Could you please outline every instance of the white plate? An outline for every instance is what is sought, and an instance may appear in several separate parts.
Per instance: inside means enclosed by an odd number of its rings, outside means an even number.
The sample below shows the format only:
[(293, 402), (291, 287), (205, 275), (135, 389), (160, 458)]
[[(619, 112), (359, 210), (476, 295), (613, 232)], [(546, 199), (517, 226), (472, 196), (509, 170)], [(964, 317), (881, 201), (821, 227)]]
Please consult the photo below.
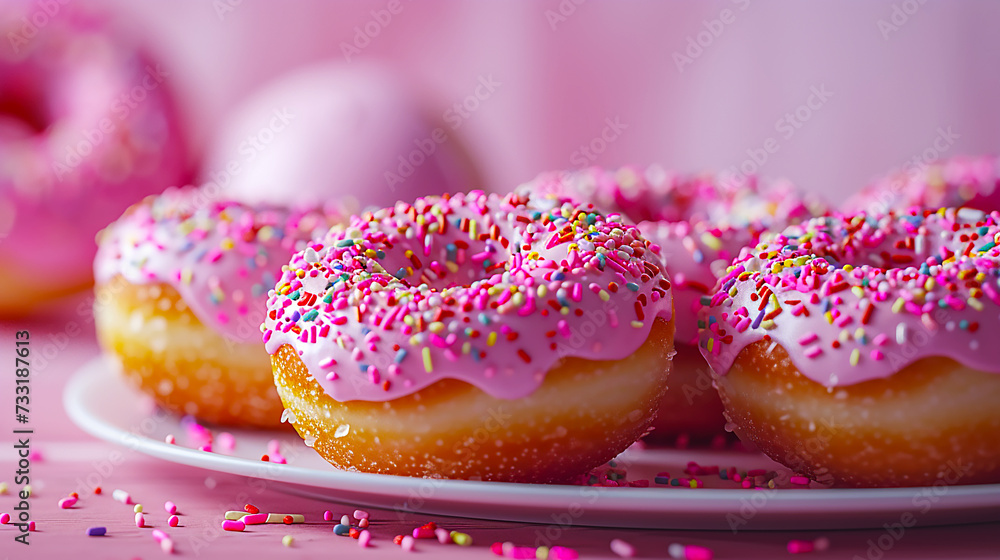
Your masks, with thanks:
[[(423, 479), (343, 471), (331, 467), (293, 433), (230, 430), (238, 444), (229, 454), (204, 452), (190, 446), (178, 418), (150, 405), (149, 400), (127, 385), (103, 359), (95, 359), (76, 373), (66, 388), (63, 402), (71, 418), (83, 429), (97, 437), (169, 461), (216, 471), (263, 479), (288, 492), (338, 502), (432, 514), (563, 525), (685, 529), (742, 530), (877, 528), (911, 518), (923, 525), (1000, 521), (1000, 484), (896, 489), (810, 489), (742, 490), (714, 476), (701, 477), (711, 485), (729, 487), (692, 489), (672, 487), (608, 488)], [(663, 469), (678, 477), (691, 459), (701, 464), (776, 469), (776, 465), (762, 455), (733, 451), (647, 450), (629, 450), (618, 459), (629, 466), (630, 479), (650, 478)], [(288, 465), (260, 462), (270, 439), (280, 439)], [(167, 434), (175, 434), (179, 443), (173, 445), (163, 442)]]

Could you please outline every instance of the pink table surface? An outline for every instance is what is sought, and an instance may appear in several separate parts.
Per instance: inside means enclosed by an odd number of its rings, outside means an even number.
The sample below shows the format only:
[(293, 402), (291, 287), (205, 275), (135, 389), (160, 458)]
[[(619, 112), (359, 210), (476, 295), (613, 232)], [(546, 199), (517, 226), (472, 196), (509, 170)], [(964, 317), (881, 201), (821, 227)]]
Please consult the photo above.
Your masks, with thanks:
[[(352, 512), (354, 507), (288, 495), (260, 481), (163, 462), (90, 437), (73, 425), (62, 409), (62, 389), (75, 369), (98, 353), (85, 295), (40, 318), (0, 323), (0, 356), (13, 363), (14, 331), (28, 329), (31, 333), (33, 356), (31, 417), (32, 447), (43, 455), (31, 464), (32, 487), (31, 511), (38, 528), (27, 547), (13, 541), (18, 531), (13, 525), (0, 526), (0, 558), (154, 558), (166, 556), (151, 538), (151, 528), (166, 529), (176, 544), (175, 556), (213, 558), (273, 557), (278, 558), (397, 558), (407, 553), (391, 543), (392, 538), (432, 519), (445, 528), (469, 533), (475, 542), (470, 548), (419, 540), (416, 552), (431, 558), (493, 558), (488, 545), (501, 540), (528, 546), (547, 536), (555, 544), (576, 549), (582, 558), (617, 558), (608, 546), (617, 537), (633, 544), (640, 558), (666, 557), (670, 543), (695, 544), (712, 548), (717, 559), (775, 558), (794, 557), (784, 550), (789, 539), (830, 538), (830, 550), (802, 556), (829, 559), (1000, 559), (1000, 523), (908, 529), (883, 552), (874, 542), (889, 543), (885, 530), (812, 532), (730, 532), (603, 529), (538, 525), (441, 517), (371, 509), (373, 546), (363, 551), (352, 538), (333, 536), (331, 523), (322, 521), (322, 512), (328, 509), (339, 515)], [(224, 511), (239, 508), (249, 500), (265, 511), (306, 514), (307, 524), (291, 526), (258, 526), (243, 533), (226, 533), (219, 528)], [(4, 363), (0, 393), (0, 480), (14, 487), (15, 453), (12, 442), (14, 382), (8, 364)], [(131, 507), (112, 500), (111, 491), (121, 487), (146, 508), (148, 528), (135, 528)], [(167, 528), (163, 502), (174, 501), (182, 514), (180, 527)], [(102, 478), (103, 495), (85, 494), (83, 480), (96, 471)], [(71, 510), (58, 509), (57, 502), (71, 491), (80, 491), (82, 500)], [(0, 496), (0, 512), (12, 512), (16, 502), (12, 492)], [(109, 532), (103, 539), (84, 536), (90, 526), (106, 526)], [(280, 541), (286, 533), (296, 540), (286, 549)]]

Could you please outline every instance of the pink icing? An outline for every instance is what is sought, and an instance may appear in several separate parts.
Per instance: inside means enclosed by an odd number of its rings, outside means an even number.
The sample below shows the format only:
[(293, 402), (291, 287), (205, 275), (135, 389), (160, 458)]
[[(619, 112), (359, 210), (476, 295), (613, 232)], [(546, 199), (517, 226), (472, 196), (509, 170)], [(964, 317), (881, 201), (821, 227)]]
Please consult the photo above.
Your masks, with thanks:
[(904, 210), (913, 207), (933, 208), (966, 206), (988, 212), (1000, 209), (1000, 158), (989, 156), (958, 156), (953, 158), (933, 162), (925, 166), (913, 166), (896, 170), (876, 180), (846, 202), (843, 206), (846, 212), (866, 211), (870, 213), (884, 212), (891, 209)]
[(30, 273), (65, 279), (67, 286), (88, 281), (94, 254), (93, 235), (138, 198), (184, 180), (187, 161), (166, 71), (140, 52), (132, 42), (110, 32), (104, 20), (74, 6), (62, 6), (61, 12), (29, 38), (21, 33), (26, 17), (40, 9), (34, 1), (6, 5), (0, 19), (0, 32), (5, 39), (0, 43), (0, 259), (4, 266)]
[(268, 299), (268, 315), (262, 327), (267, 350), (272, 354), (291, 344), (322, 388), (336, 400), (386, 401), (405, 396), (444, 378), (461, 379), (496, 397), (514, 399), (528, 395), (541, 384), (547, 371), (565, 355), (594, 359), (621, 359), (633, 353), (647, 338), (656, 317), (671, 318), (671, 285), (660, 269), (660, 258), (635, 227), (601, 216), (589, 205), (576, 205), (565, 199), (519, 192), (501, 197), (476, 191), (447, 197), (429, 197), (353, 218), (348, 228), (334, 228), (322, 241), (295, 255)]
[(329, 212), (290, 210), (270, 206), (252, 207), (233, 202), (208, 201), (200, 190), (192, 188), (172, 188), (157, 196), (151, 196), (130, 208), (120, 219), (101, 232), (94, 267), (97, 282), (106, 283), (119, 274), (131, 284), (163, 283), (174, 287), (200, 321), (232, 340), (243, 342), (259, 340), (258, 326), (262, 319), (267, 292), (275, 283), (290, 255), (301, 248), (315, 235), (321, 235), (343, 217)]
[[(253, 204), (318, 205), (330, 199), (352, 204), (381, 207), (425, 195), (461, 190), (471, 179), (458, 152), (458, 142), (450, 137), (451, 129), (427, 120), (417, 102), (418, 94), (391, 69), (374, 63), (356, 62), (352, 64), (326, 63), (299, 68), (265, 86), (240, 105), (223, 126), (206, 159), (202, 179), (222, 186), (223, 198)], [(296, 189), (279, 188), (292, 183)]]
[(969, 367), (1000, 373), (1000, 347), (995, 341), (1000, 300), (1000, 212), (986, 214), (974, 209), (943, 209), (937, 212), (912, 210), (902, 213), (842, 216), (815, 219), (773, 235), (735, 260), (702, 311), (701, 351), (716, 373), (724, 376), (743, 347), (766, 338), (784, 347), (801, 374), (826, 386), (849, 385), (888, 376), (922, 357), (947, 356)]
[(743, 247), (754, 245), (762, 231), (768, 228), (779, 228), (825, 212), (825, 206), (814, 199), (805, 198), (787, 180), (761, 186), (754, 176), (742, 182), (727, 180), (708, 174), (685, 176), (654, 166), (643, 169), (628, 166), (617, 170), (591, 168), (575, 172), (552, 172), (543, 174), (527, 185), (536, 192), (550, 192), (590, 202), (606, 212), (622, 214), (638, 226), (643, 235), (660, 246), (674, 289), (674, 304), (678, 314), (676, 322), (678, 342), (694, 344), (697, 338), (697, 314), (701, 296), (708, 293), (721, 272)]

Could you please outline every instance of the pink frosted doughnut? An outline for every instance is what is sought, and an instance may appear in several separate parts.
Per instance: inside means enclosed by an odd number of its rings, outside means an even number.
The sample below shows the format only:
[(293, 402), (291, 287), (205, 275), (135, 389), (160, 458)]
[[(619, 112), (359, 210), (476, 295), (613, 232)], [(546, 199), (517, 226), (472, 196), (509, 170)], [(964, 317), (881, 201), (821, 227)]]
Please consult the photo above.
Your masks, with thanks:
[(474, 193), (422, 198), (356, 218), (294, 257), (269, 297), (264, 336), (288, 419), (306, 441), (335, 466), (372, 472), (496, 480), (547, 481), (566, 479), (615, 456), (646, 430), (665, 387), (672, 345), (671, 286), (660, 270), (660, 259), (635, 227), (598, 214), (592, 207), (549, 196), (522, 193), (503, 196)]
[(700, 348), (713, 370), (727, 413), (738, 434), (792, 469), (842, 486), (899, 486), (988, 482), (1000, 482), (1000, 450), (995, 443), (1000, 423), (1000, 346), (996, 342), (1000, 302), (1000, 215), (966, 208), (817, 218), (769, 237), (734, 261), (703, 308)]
[(969, 207), (989, 212), (1000, 209), (1000, 158), (992, 156), (959, 156), (948, 159), (939, 160), (923, 166), (912, 166), (897, 170), (877, 179), (845, 202), (842, 209), (847, 212), (865, 211), (869, 213), (881, 213), (890, 210), (903, 210), (913, 207), (930, 208), (953, 207)]
[(268, 290), (273, 286), (292, 253), (303, 248), (314, 235), (321, 235), (344, 218), (337, 214), (212, 201), (200, 189), (171, 189), (136, 204), (100, 234), (94, 269), (97, 285), (95, 315), (99, 340), (128, 378), (167, 408), (218, 424), (272, 426), (280, 424), (281, 404), (274, 389), (269, 360), (258, 336)]
[(299, 69), (265, 86), (241, 105), (228, 120), (209, 155), (202, 175), (209, 188), (218, 188), (222, 197), (251, 204), (318, 205), (332, 199), (343, 205), (386, 206), (422, 195), (462, 190), (470, 181), (470, 168), (449, 128), (425, 119), (415, 100), (415, 93), (387, 69), (377, 65), (359, 63), (354, 65), (326, 64)]
[(526, 186), (533, 191), (554, 193), (590, 202), (606, 212), (618, 213), (637, 224), (643, 235), (659, 246), (674, 288), (675, 307), (677, 311), (677, 353), (671, 378), (671, 390), (667, 393), (650, 438), (656, 440), (671, 439), (682, 434), (705, 438), (722, 432), (724, 423), (721, 404), (711, 384), (710, 375), (697, 349), (697, 316), (700, 298), (709, 292), (717, 277), (742, 248), (755, 245), (761, 232), (768, 228), (780, 228), (826, 210), (822, 204), (801, 194), (788, 181), (760, 186), (754, 176), (738, 184), (708, 174), (685, 176), (653, 166), (646, 169), (626, 167), (616, 170), (593, 168), (572, 172), (554, 172), (542, 174)]
[(13, 2), (0, 17), (0, 30), (4, 38), (0, 45), (0, 285), (0, 314), (22, 313), (51, 298), (89, 285), (94, 251), (93, 235), (138, 198), (184, 180), (186, 159), (175, 109), (169, 90), (169, 71), (152, 61), (130, 41), (111, 32), (103, 19), (60, 4), (61, 12), (33, 31), (27, 27), (31, 15), (42, 10), (37, 3)]

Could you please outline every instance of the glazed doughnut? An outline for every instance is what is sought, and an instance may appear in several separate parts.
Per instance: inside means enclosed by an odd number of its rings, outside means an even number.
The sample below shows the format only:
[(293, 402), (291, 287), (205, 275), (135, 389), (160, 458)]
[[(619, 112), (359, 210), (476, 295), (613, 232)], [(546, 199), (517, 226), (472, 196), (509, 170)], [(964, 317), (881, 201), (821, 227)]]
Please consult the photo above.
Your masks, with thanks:
[(327, 237), (294, 256), (270, 296), (263, 332), (287, 418), (307, 443), (334, 466), (344, 469), (410, 476), (529, 482), (563, 481), (613, 458), (645, 432), (666, 386), (673, 340), (671, 289), (653, 249), (635, 228), (563, 199), (519, 193), (502, 196), (474, 193), (428, 197), (354, 218), (347, 229), (333, 229)]
[(141, 52), (133, 42), (115, 34), (103, 20), (69, 5), (28, 39), (21, 30), (35, 3), (14, 1), (0, 16), (0, 31), (5, 39), (0, 46), (0, 286), (0, 315), (23, 314), (56, 297), (85, 288), (92, 283), (93, 235), (139, 198), (185, 180), (187, 159), (165, 70)]
[(894, 210), (904, 210), (914, 207), (930, 208), (953, 207), (968, 207), (988, 212), (1000, 209), (1000, 158), (989, 156), (960, 156), (937, 161), (923, 166), (914, 166), (896, 170), (876, 180), (848, 200), (842, 207), (849, 213), (863, 211), (873, 214)]
[(99, 250), (94, 264), (97, 296), (94, 308), (98, 337), (104, 349), (131, 383), (152, 396), (160, 405), (176, 413), (193, 415), (212, 424), (267, 427), (280, 426), (282, 407), (275, 390), (268, 356), (259, 340), (259, 328), (268, 291), (277, 280), (282, 265), (315, 234), (323, 235), (340, 217), (330, 212), (291, 211), (275, 207), (251, 207), (231, 202), (210, 202), (197, 188), (171, 189), (136, 204), (99, 235)]
[(713, 369), (727, 415), (735, 431), (778, 462), (821, 481), (842, 486), (929, 486), (940, 482), (970, 484), (1000, 481), (1000, 450), (995, 441), (1000, 422), (1000, 347), (995, 340), (1000, 312), (1000, 213), (985, 214), (973, 208), (817, 218), (772, 237), (734, 261), (702, 312), (705, 326), (700, 333), (701, 350)]
[(718, 395), (711, 385), (711, 376), (697, 348), (697, 312), (700, 298), (712, 288), (718, 276), (742, 248), (756, 244), (759, 234), (768, 227), (783, 227), (825, 211), (823, 205), (798, 193), (790, 183), (781, 182), (760, 186), (754, 177), (742, 182), (729, 181), (708, 174), (687, 176), (666, 172), (657, 165), (645, 169), (626, 167), (616, 170), (592, 168), (575, 172), (544, 173), (526, 186), (533, 191), (554, 193), (590, 202), (604, 212), (619, 213), (636, 224), (645, 237), (660, 247), (674, 288), (677, 332), (676, 350), (670, 384), (671, 390), (666, 393), (648, 440), (667, 442), (682, 436), (704, 439), (723, 433), (725, 423)]
[[(226, 121), (208, 154), (202, 180), (219, 187), (225, 198), (249, 204), (320, 205), (331, 199), (346, 203), (348, 198), (361, 207), (383, 207), (424, 195), (462, 190), (467, 184), (477, 184), (473, 165), (456, 137), (447, 128), (424, 117), (415, 92), (391, 70), (380, 65), (364, 63), (345, 64), (327, 63), (300, 68), (266, 85), (243, 102)], [(295, 189), (277, 188), (282, 185), (296, 185)]]

